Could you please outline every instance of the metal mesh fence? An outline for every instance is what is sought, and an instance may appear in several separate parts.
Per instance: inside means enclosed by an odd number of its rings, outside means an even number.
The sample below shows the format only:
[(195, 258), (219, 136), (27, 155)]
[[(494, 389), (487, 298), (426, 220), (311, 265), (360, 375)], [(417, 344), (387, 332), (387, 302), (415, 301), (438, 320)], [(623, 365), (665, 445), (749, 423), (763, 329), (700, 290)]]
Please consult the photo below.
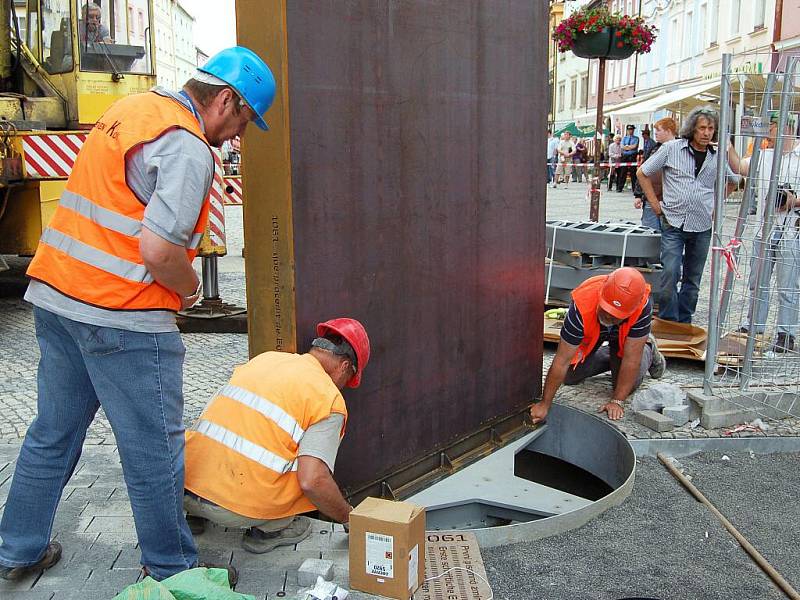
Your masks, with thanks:
[[(795, 59), (788, 61), (783, 72), (760, 74), (734, 73), (729, 58), (723, 62), (721, 93), (720, 150), (730, 141), (733, 148), (731, 166), (745, 176), (736, 191), (722, 191), (723, 184), (718, 180), (713, 248), (711, 313), (716, 316), (710, 319), (706, 391), (766, 417), (800, 416), (800, 339), (797, 332), (800, 315), (800, 200), (796, 195), (800, 193), (800, 63)], [(726, 160), (726, 152), (720, 152), (719, 160)]]

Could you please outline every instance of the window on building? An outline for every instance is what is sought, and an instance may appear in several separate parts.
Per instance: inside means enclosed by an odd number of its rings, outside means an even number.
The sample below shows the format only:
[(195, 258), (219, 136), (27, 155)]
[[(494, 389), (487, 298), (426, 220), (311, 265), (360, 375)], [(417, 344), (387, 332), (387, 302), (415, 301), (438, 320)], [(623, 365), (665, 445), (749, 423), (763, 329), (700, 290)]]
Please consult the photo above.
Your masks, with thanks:
[(707, 17), (707, 5), (703, 3), (700, 7), (697, 26), (698, 35), (694, 36), (694, 55), (699, 55), (703, 49), (702, 39), (705, 34)]
[(681, 48), (680, 61), (695, 54), (695, 49), (696, 41), (693, 30), (694, 14), (692, 11), (686, 13), (684, 24), (684, 34), (681, 38)]
[(573, 78), (570, 85), (570, 109), (575, 109), (577, 105), (577, 79)]
[(558, 86), (558, 109), (559, 113), (564, 111), (565, 91), (565, 82), (560, 82)]
[(730, 0), (730, 25), (729, 36), (734, 37), (738, 35), (740, 30), (741, 4), (741, 0)]
[(766, 0), (756, 0), (753, 2), (754, 6), (754, 30), (764, 29), (765, 25)]
[(588, 90), (588, 75), (586, 74), (581, 76), (581, 80), (579, 94), (579, 107), (583, 108), (587, 106)]
[(598, 64), (595, 60), (590, 63), (590, 76), (589, 76), (591, 88), (591, 94), (596, 95), (598, 91), (598, 80), (597, 76)]
[(710, 17), (708, 20), (708, 46), (716, 45), (718, 40), (718, 19), (714, 18), (719, 14), (719, 0), (710, 0), (710, 9), (708, 13)]
[(676, 15), (671, 22), (671, 28), (670, 30), (672, 39), (676, 41), (676, 42), (671, 44), (669, 53), (670, 57), (670, 63), (674, 63), (678, 60), (680, 52), (680, 45), (677, 41), (681, 39), (680, 35), (678, 18)]

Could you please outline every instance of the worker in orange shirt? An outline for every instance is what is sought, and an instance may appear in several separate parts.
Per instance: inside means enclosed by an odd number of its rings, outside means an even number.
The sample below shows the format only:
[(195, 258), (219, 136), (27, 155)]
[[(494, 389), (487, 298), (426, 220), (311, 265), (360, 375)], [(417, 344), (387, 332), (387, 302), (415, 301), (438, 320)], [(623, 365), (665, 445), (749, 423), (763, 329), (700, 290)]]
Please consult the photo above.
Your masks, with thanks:
[(264, 352), (236, 369), (229, 383), (217, 393), (186, 437), (186, 467), (184, 504), (193, 533), (200, 534), (209, 520), (221, 526), (245, 529), (241, 545), (249, 552), (264, 553), (283, 545), (295, 545), (310, 534), (311, 520), (298, 514), (318, 510), (338, 522), (347, 524), (352, 507), (342, 495), (332, 475), (339, 444), (345, 432), (347, 409), (341, 391), (344, 387), (358, 388), (370, 355), (369, 339), (363, 325), (355, 319), (338, 318), (317, 325), (315, 338), (308, 353)]
[(599, 412), (606, 412), (611, 420), (620, 419), (624, 413), (623, 403), (639, 386), (648, 372), (653, 379), (662, 377), (666, 368), (666, 361), (659, 351), (651, 333), (652, 305), (649, 286), (639, 271), (630, 267), (623, 267), (607, 275), (596, 276), (586, 280), (572, 292), (572, 299), (562, 329), (558, 349), (547, 374), (542, 399), (531, 407), (531, 416), (534, 424), (545, 420), (557, 392), (562, 384), (577, 385), (589, 377), (611, 371), (612, 377), (612, 398), (600, 406)]

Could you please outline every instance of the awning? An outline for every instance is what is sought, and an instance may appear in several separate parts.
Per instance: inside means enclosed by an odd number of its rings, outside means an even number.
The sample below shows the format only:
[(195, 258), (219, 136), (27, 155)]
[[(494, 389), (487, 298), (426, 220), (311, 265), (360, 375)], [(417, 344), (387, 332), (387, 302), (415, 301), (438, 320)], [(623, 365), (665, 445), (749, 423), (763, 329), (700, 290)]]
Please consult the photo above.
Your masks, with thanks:
[[(592, 138), (595, 136), (596, 128), (592, 125), (578, 127), (573, 121), (566, 126), (559, 129), (554, 132), (554, 136), (558, 137), (565, 132), (569, 132), (573, 137), (582, 138)], [(610, 130), (606, 129), (604, 133), (610, 133)]]
[[(656, 97), (660, 92), (649, 92), (635, 97), (629, 98), (618, 103), (609, 105), (604, 103), (603, 110), (604, 118), (618, 110), (643, 101)], [(577, 126), (595, 125), (597, 116), (595, 107), (586, 113), (572, 117), (572, 119)]]
[(666, 93), (661, 93), (646, 100), (631, 104), (626, 107), (610, 111), (613, 118), (625, 123), (650, 123), (653, 119), (653, 114), (661, 110), (682, 111), (684, 112), (693, 108), (698, 105), (707, 103), (707, 101), (697, 97), (720, 86), (720, 82), (716, 80), (709, 80), (698, 84), (688, 85)]

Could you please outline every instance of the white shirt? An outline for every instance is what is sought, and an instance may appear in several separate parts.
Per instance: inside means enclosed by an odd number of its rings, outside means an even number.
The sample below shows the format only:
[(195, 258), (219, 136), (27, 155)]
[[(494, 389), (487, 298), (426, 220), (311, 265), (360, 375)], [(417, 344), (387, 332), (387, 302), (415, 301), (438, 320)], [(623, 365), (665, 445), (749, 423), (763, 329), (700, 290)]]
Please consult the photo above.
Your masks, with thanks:
[(572, 158), (566, 155), (574, 151), (574, 144), (572, 140), (569, 140), (564, 140), (559, 142), (558, 151), (564, 154), (559, 154), (558, 157), (559, 162), (564, 162)]
[(547, 158), (549, 159), (556, 158), (557, 152), (559, 145), (559, 139), (551, 136), (548, 140), (547, 151)]
[[(795, 195), (800, 195), (800, 144), (788, 153), (784, 153), (781, 161), (780, 172), (778, 176), (778, 184), (788, 184), (794, 191)], [(771, 147), (760, 152), (758, 175), (759, 223), (763, 223), (764, 214), (769, 187), (774, 151)], [(780, 211), (773, 209), (773, 234), (783, 231), (787, 237), (794, 238), (798, 233), (795, 224), (800, 216), (796, 210), (788, 211)]]

